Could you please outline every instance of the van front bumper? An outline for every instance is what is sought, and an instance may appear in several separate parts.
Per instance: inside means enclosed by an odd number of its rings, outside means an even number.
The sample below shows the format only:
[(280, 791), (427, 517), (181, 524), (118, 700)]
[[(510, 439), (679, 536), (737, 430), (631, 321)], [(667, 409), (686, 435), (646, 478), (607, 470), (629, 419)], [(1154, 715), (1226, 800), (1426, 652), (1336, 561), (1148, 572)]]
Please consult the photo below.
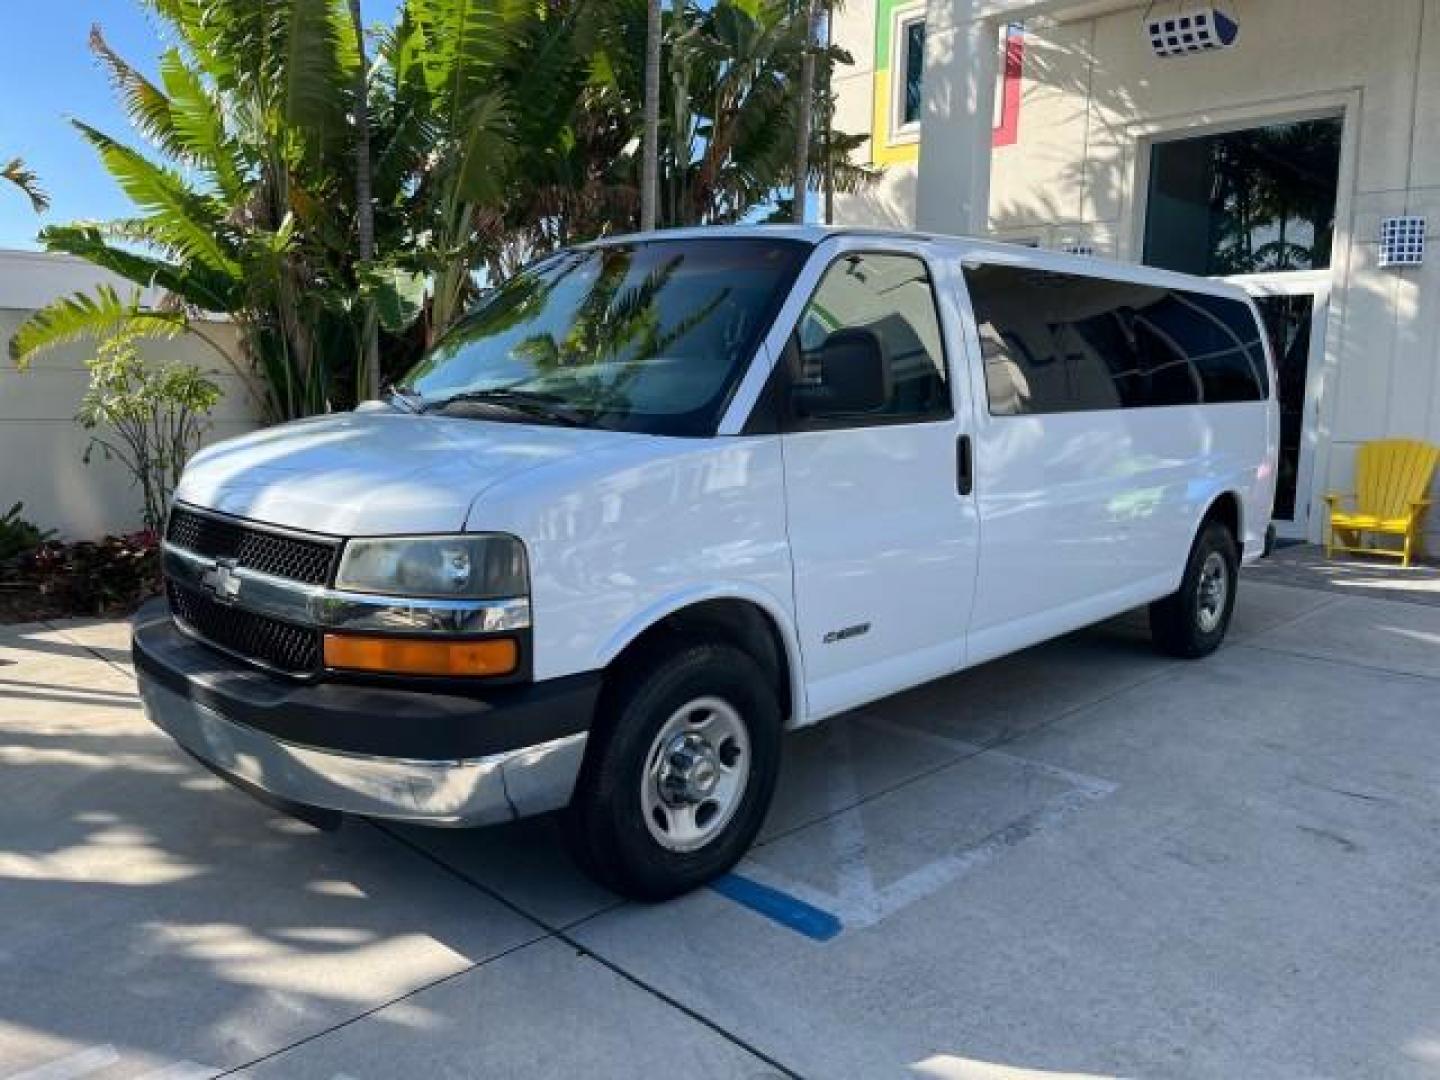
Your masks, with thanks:
[(210, 769), (279, 804), (431, 825), (473, 827), (549, 811), (567, 805), (579, 772), (600, 680), (597, 673), (495, 689), (482, 695), (328, 682), (307, 683), (261, 671), (197, 642), (178, 629), (162, 601), (145, 606), (136, 617), (132, 648), (142, 700), (149, 719)]

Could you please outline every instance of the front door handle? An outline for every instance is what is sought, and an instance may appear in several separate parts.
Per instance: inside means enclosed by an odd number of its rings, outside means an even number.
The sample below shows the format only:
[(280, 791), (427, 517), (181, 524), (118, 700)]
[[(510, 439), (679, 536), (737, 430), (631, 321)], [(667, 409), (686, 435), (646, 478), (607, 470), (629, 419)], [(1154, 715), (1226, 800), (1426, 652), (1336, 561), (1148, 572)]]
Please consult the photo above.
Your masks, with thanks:
[(957, 442), (957, 488), (960, 495), (968, 496), (972, 493), (974, 485), (973, 466), (973, 456), (971, 438), (967, 435), (961, 435)]

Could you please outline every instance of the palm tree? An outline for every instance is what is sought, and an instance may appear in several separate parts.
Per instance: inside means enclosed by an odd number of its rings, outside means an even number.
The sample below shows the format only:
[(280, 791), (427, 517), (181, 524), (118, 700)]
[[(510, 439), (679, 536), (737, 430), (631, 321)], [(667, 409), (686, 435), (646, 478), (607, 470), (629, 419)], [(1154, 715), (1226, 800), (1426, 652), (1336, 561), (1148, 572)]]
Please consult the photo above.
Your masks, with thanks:
[[(796, 116), (801, 105), (796, 76), (807, 49), (808, 23), (786, 0), (763, 0), (755, 5), (722, 0), (709, 9), (688, 5), (682, 27), (674, 33), (670, 60), (671, 80), (675, 88), (666, 122), (672, 133), (669, 153), (664, 157), (663, 209), (676, 224), (727, 223), (743, 219), (758, 206), (773, 202), (793, 178)], [(824, 134), (812, 131), (806, 166), (811, 175), (830, 162), (839, 189), (853, 192), (874, 181), (873, 170), (848, 161), (859, 140), (827, 130)]]
[(658, 137), (660, 117), (660, 92), (662, 37), (662, 13), (661, 0), (647, 0), (644, 78), (644, 99), (642, 137), (642, 166), (640, 227), (643, 232), (655, 229), (658, 197)]
[[(45, 228), (40, 237), (48, 248), (78, 255), (134, 283), (134, 291), (101, 290), (62, 299), (28, 319), (11, 339), (11, 355), (21, 363), (62, 342), (126, 332), (156, 336), (205, 332), (201, 313), (225, 313), (241, 333), (240, 371), (258, 375), (255, 391), (273, 420), (346, 407), (403, 369), (466, 310), (482, 272), (498, 280), (535, 255), (578, 239), (634, 228), (647, 184), (637, 182), (633, 147), (648, 98), (657, 115), (650, 216), (654, 224), (730, 222), (776, 200), (791, 177), (797, 74), (811, 33), (790, 0), (682, 0), (654, 36), (650, 0), (405, 0), (396, 21), (375, 36), (372, 64), (350, 0), (145, 0), (170, 31), (153, 81), (113, 52), (97, 29), (91, 42), (145, 146), (131, 145), (80, 121), (74, 124), (136, 206), (128, 218)], [(832, 163), (839, 191), (871, 182), (872, 171), (848, 162), (857, 139), (831, 132), (812, 142), (806, 163)], [(165, 296), (158, 306), (141, 304), (148, 288)]]
[(794, 193), (792, 211), (795, 224), (804, 224), (809, 174), (809, 157), (812, 132), (812, 115), (814, 96), (815, 45), (821, 11), (820, 0), (805, 0), (805, 41), (802, 53), (796, 106), (795, 157), (793, 172)]
[(19, 188), (29, 199), (36, 213), (43, 213), (50, 206), (48, 194), (40, 187), (37, 176), (26, 167), (22, 159), (17, 157), (12, 159), (0, 169), (0, 178)]
[[(34, 315), (11, 339), (11, 355), (21, 362), (65, 341), (104, 335), (129, 324), (152, 334), (198, 330), (195, 313), (225, 312), (240, 329), (246, 359), (260, 375), (266, 411), (277, 420), (345, 406), (380, 382), (362, 346), (369, 318), (394, 331), (419, 315), (424, 278), (434, 283), (426, 318), (431, 336), (455, 318), (473, 289), (472, 275), (489, 250), (479, 229), (485, 209), (505, 202), (515, 125), (503, 68), (520, 24), (532, 13), (508, 0), (409, 0), (385, 42), (372, 100), (351, 5), (343, 0), (147, 0), (177, 42), (160, 57), (158, 85), (114, 53), (97, 30), (91, 40), (137, 130), (157, 149), (159, 159), (78, 121), (75, 126), (136, 205), (136, 215), (108, 223), (48, 227), (40, 236), (48, 248), (76, 254), (170, 298), (156, 311), (116, 292), (67, 298)], [(354, 242), (370, 207), (374, 231), (388, 237), (378, 248), (402, 254), (380, 265)], [(357, 153), (358, 132), (374, 137), (367, 153)], [(372, 173), (370, 198), (364, 198), (365, 172)]]
[[(349, 0), (349, 11), (355, 34), (358, 62), (355, 66), (353, 100), (355, 131), (355, 186), (358, 256), (363, 269), (371, 268), (375, 254), (374, 215), (367, 88), (368, 71), (360, 0)], [(363, 316), (362, 343), (364, 380), (358, 396), (379, 394), (381, 385), (381, 374), (377, 323), (373, 304), (365, 303)]]
[(81, 121), (72, 122), (137, 208), (133, 216), (104, 223), (55, 226), (40, 233), (46, 248), (77, 254), (130, 280), (139, 288), (158, 286), (169, 299), (154, 312), (113, 291), (65, 298), (32, 316), (11, 339), (11, 355), (20, 363), (65, 340), (105, 336), (128, 326), (150, 335), (198, 328), (191, 316), (201, 312), (227, 313), (239, 328), (249, 364), (262, 375), (264, 405), (275, 419), (323, 410), (334, 397), (335, 358), (356, 355), (352, 313), (353, 275), (316, 236), (335, 227), (337, 158), (346, 151), (346, 95), (356, 58), (344, 13), (328, 0), (275, 0), (259, 6), (243, 0), (150, 0), (176, 43), (162, 54), (155, 83), (109, 48), (97, 26), (90, 41), (137, 131), (155, 148), (154, 154), (132, 147)]
[(833, 54), (834, 0), (826, 0), (824, 9), (826, 62), (824, 68), (824, 75), (822, 95), (824, 103), (824, 122), (823, 137), (824, 143), (822, 188), (823, 196), (823, 223), (829, 226), (834, 222), (834, 208), (835, 186), (833, 151), (833, 124), (835, 99), (833, 89), (834, 58)]

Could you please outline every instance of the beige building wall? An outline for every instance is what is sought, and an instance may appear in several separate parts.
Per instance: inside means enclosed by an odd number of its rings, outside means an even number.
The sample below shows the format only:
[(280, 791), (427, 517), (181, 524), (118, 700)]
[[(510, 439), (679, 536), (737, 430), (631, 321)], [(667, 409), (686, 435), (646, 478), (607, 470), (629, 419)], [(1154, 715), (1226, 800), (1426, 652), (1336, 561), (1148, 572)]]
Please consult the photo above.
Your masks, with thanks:
[[(70, 539), (91, 539), (141, 527), (141, 500), (124, 467), (96, 452), (88, 465), (83, 458), (91, 436), (73, 419), (88, 383), (84, 357), (93, 353), (93, 345), (77, 344), (42, 355), (23, 373), (16, 370), (5, 352), (0, 352), (0, 514), (17, 501), (23, 501), (25, 517)], [(103, 280), (122, 290), (131, 287), (82, 261), (63, 256), (29, 252), (0, 252), (0, 341), (7, 350), (10, 336), (29, 314), (53, 298), (89, 289)], [(213, 415), (207, 442), (237, 434), (257, 426), (258, 412), (239, 378), (214, 350), (193, 338), (145, 344), (145, 357), (197, 363), (219, 383), (226, 394)], [(236, 355), (236, 330), (226, 323), (211, 323), (205, 332)]]
[[(1313, 477), (1308, 492), (1310, 538), (1321, 536), (1325, 489), (1350, 489), (1355, 446), (1383, 436), (1419, 436), (1440, 444), (1440, 0), (1242, 0), (1222, 5), (1238, 17), (1242, 36), (1234, 49), (1171, 59), (1156, 58), (1141, 27), (1147, 4), (1104, 4), (1101, 16), (1028, 20), (1018, 142), (993, 150), (988, 227), (995, 237), (1057, 248), (1079, 243), (1125, 261), (1140, 260), (1149, 147), (1153, 139), (1323, 115), (1344, 115), (1346, 133), (1324, 362), (1314, 374)], [(916, 226), (915, 165), (905, 164), (873, 192), (839, 202), (838, 223)], [(1400, 269), (1378, 267), (1380, 220), (1403, 212), (1428, 216), (1431, 248), (1425, 267)], [(874, 34), (875, 0), (855, 0), (837, 21), (837, 41), (859, 57)], [(874, 85), (857, 72), (839, 83), (841, 116), (874, 115)], [(1440, 511), (1429, 523), (1431, 553), (1440, 552)], [(927, 50), (926, 83), (957, 75), (934, 68)], [(955, 231), (942, 213), (923, 228)]]
[[(836, 97), (835, 126), (846, 133), (873, 133), (876, 102), (876, 0), (863, 0), (838, 7), (834, 13), (834, 40), (850, 52), (855, 64), (838, 70), (832, 83)], [(847, 225), (882, 228), (914, 228), (916, 167), (913, 161), (891, 160), (884, 146), (869, 140), (857, 150), (857, 159), (867, 162), (884, 161), (884, 172), (875, 188), (858, 195), (837, 195), (837, 220)], [(924, 8), (924, 0), (911, 0), (914, 7)]]

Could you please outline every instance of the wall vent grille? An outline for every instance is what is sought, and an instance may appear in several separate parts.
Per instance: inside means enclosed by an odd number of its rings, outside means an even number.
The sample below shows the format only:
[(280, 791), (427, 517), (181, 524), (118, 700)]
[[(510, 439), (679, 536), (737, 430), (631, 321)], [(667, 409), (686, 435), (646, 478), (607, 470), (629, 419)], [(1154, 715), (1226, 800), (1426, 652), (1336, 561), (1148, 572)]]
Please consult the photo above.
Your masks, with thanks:
[(1239, 35), (1239, 26), (1232, 18), (1213, 6), (1191, 9), (1168, 16), (1146, 19), (1146, 30), (1153, 50), (1158, 57), (1167, 58), (1227, 48), (1235, 45)]
[(1380, 267), (1394, 267), (1417, 266), (1424, 264), (1427, 226), (1426, 218), (1419, 216), (1400, 216), (1383, 219), (1381, 226), (1380, 253)]

